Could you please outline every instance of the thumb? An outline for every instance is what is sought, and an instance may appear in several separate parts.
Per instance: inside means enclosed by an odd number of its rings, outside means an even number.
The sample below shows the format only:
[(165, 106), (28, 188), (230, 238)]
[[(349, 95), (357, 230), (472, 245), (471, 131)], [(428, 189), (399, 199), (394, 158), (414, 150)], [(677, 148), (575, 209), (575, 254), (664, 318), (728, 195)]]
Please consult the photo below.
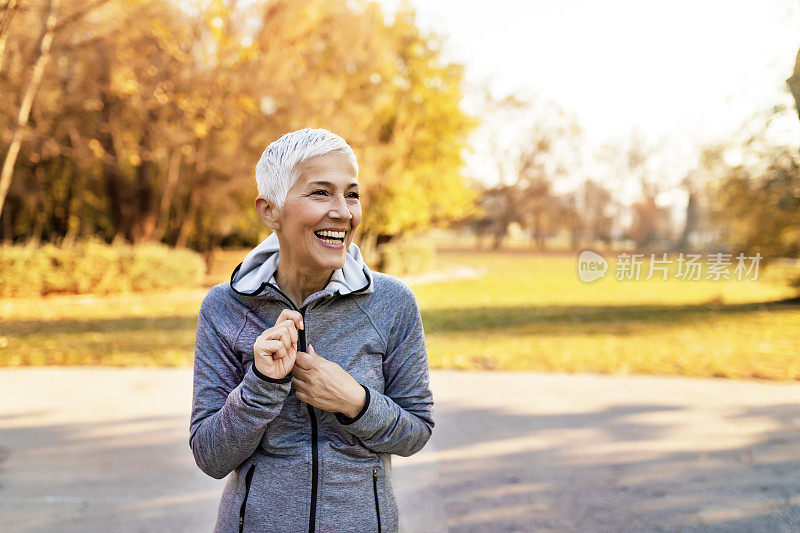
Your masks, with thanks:
[(315, 357), (321, 357), (316, 351), (313, 347), (313, 346), (309, 344), (307, 347), (307, 353), (312, 356)]

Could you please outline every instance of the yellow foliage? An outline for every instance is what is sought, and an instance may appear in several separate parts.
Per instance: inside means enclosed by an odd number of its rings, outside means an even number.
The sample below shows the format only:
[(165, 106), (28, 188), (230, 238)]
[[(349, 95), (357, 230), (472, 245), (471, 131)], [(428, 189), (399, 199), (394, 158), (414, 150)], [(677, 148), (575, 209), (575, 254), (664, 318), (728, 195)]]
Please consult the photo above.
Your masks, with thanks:
[(101, 159), (104, 156), (105, 152), (99, 140), (93, 138), (89, 141), (88, 145), (90, 149), (93, 153), (97, 159)]
[(197, 286), (205, 274), (205, 263), (200, 255), (187, 250), (175, 250), (162, 245), (150, 244), (135, 246), (118, 245), (113, 246), (91, 239), (74, 247), (59, 247), (48, 245), (38, 249), (20, 246), (0, 246), (0, 269), (4, 274), (0, 280), (0, 297), (38, 296), (54, 293), (112, 293)]
[[(30, 231), (39, 219), (48, 221), (41, 232), (57, 241), (70, 226), (83, 235), (121, 236), (134, 241), (150, 234), (156, 224), (164, 241), (198, 247), (213, 246), (232, 235), (239, 242), (252, 239), (259, 229), (252, 213), (253, 167), (265, 146), (285, 132), (305, 127), (324, 127), (345, 137), (358, 155), (365, 208), (362, 229), (369, 234), (403, 233), (467, 215), (474, 200), (461, 175), (462, 151), (473, 123), (460, 107), (462, 68), (442, 60), (436, 37), (419, 32), (413, 11), (405, 6), (391, 21), (384, 16), (379, 3), (369, 0), (257, 0), (239, 3), (220, 0), (175, 3), (150, 0), (114, 2), (64, 31), (50, 63), (53, 73), (45, 78), (36, 108), (35, 140), (19, 162), (22, 175), (45, 171), (41, 188), (26, 190), (17, 179), (8, 199), (21, 211), (15, 218), (15, 235)], [(25, 64), (18, 51), (30, 49), (36, 32), (19, 30), (7, 50), (10, 66)], [(0, 93), (21, 94), (17, 82), (30, 78), (17, 70), (0, 80)], [(90, 147), (62, 153), (59, 165), (39, 165), (49, 153), (45, 147)], [(0, 108), (11, 117), (13, 105), (0, 102)], [(66, 218), (80, 212), (77, 227)], [(44, 205), (48, 213), (38, 214), (36, 205)], [(71, 46), (88, 42), (93, 46)]]
[(203, 138), (208, 134), (208, 130), (207, 126), (204, 121), (200, 120), (196, 120), (194, 127), (194, 132), (197, 137)]

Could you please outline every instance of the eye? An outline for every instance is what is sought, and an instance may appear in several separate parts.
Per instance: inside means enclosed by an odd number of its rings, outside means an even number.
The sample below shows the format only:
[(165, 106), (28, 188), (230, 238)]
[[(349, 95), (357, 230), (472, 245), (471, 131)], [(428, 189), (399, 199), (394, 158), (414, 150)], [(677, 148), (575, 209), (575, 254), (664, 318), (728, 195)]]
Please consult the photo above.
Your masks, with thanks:
[(311, 195), (327, 195), (327, 191), (322, 189), (317, 189), (319, 190), (313, 190), (315, 191), (311, 192)]
[(360, 193), (356, 192), (352, 192), (348, 194), (348, 197), (356, 199), (360, 198)]

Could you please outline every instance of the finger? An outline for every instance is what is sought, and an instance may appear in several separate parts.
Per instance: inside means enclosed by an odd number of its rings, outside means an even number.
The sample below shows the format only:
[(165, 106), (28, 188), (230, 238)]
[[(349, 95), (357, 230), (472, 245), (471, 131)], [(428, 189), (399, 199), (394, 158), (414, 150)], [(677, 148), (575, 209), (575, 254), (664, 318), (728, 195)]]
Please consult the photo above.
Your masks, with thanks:
[(288, 309), (284, 309), (280, 314), (276, 321), (276, 325), (284, 320), (290, 320), (294, 322), (296, 328), (303, 329), (303, 318), (301, 314), (297, 311), (292, 310)]
[(296, 330), (295, 323), (290, 320), (285, 320), (278, 323), (264, 332), (265, 335), (270, 338), (277, 338), (285, 331)]
[(315, 358), (318, 357), (321, 359), (326, 359), (319, 354), (318, 354), (314, 347), (309, 344), (308, 346), (308, 350), (307, 351), (310, 356)]
[(311, 344), (308, 344), (307, 348), (307, 352), (312, 359), (312, 362), (316, 360), (317, 364), (322, 362), (327, 360), (316, 352), (316, 351)]
[(278, 340), (271, 339), (262, 341), (261, 348), (263, 349), (259, 351), (258, 354), (263, 357), (270, 357), (276, 360), (289, 356), (282, 342)]
[(288, 330), (289, 329), (284, 329), (281, 335), (280, 339), (283, 345), (286, 349), (287, 351), (291, 349), (292, 348), (292, 344), (291, 335)]
[(310, 399), (309, 395), (300, 390), (296, 390), (295, 393), (295, 397), (299, 400), (305, 403), (310, 403)]
[(280, 340), (285, 331), (290, 329), (294, 329), (294, 323), (291, 321), (284, 321), (283, 323), (263, 331), (258, 337), (256, 342), (260, 341), (271, 340)]
[(311, 364), (318, 368), (320, 364), (324, 364), (327, 360), (318, 354), (310, 343), (307, 345), (306, 358), (307, 364)]
[(261, 356), (271, 356), (277, 348), (278, 345), (282, 345), (282, 343), (278, 340), (263, 338), (258, 338), (254, 344), (254, 354)]
[(297, 362), (297, 358), (295, 355), (295, 359), (293, 369), (293, 375), (297, 375), (301, 380), (305, 381), (309, 381), (310, 377), (309, 376), (309, 370), (301, 367)]
[(292, 321), (284, 321), (284, 328), (289, 337), (289, 344), (296, 346), (299, 336), (298, 331), (294, 322)]
[(298, 350), (296, 356), (295, 365), (301, 369), (307, 371), (313, 368), (313, 361), (311, 357), (308, 353)]
[(296, 349), (296, 342), (293, 341), (293, 337), (296, 336), (296, 331), (294, 327), (294, 323), (290, 321), (285, 321), (285, 325), (277, 326), (265, 331), (265, 338), (271, 340), (276, 340), (282, 343), (288, 351)]
[(273, 359), (276, 360), (286, 358), (288, 358), (288, 352), (282, 342), (278, 342), (278, 346), (272, 355)]

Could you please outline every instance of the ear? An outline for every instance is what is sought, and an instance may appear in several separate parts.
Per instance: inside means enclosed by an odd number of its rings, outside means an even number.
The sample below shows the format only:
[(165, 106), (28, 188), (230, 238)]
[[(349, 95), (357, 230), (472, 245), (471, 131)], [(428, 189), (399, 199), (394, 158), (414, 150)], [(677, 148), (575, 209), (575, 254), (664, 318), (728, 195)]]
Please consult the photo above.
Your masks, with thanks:
[(263, 196), (259, 195), (255, 200), (255, 209), (261, 220), (270, 228), (274, 231), (280, 229), (280, 223), (278, 219), (279, 211), (275, 205)]

